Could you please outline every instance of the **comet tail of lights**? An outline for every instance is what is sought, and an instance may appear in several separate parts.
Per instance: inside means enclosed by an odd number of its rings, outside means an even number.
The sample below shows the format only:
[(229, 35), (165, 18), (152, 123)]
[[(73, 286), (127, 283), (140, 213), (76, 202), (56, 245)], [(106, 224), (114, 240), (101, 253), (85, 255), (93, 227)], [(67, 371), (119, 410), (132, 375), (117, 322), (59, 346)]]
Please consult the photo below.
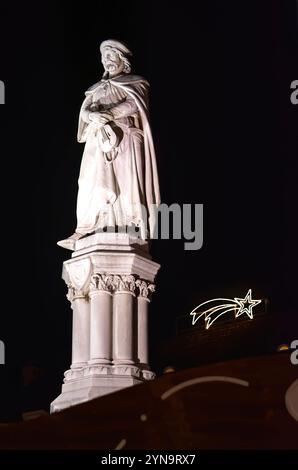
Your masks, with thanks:
[(209, 329), (212, 324), (220, 317), (225, 314), (229, 312), (234, 311), (235, 315), (235, 319), (245, 313), (250, 319), (253, 319), (253, 314), (252, 310), (256, 305), (260, 304), (262, 300), (258, 300), (252, 299), (252, 291), (250, 288), (244, 298), (236, 298), (232, 299), (222, 298), (216, 298), (202, 303), (193, 309), (190, 314), (193, 318), (192, 319), (192, 326), (202, 317), (204, 317), (205, 323), (205, 328)]

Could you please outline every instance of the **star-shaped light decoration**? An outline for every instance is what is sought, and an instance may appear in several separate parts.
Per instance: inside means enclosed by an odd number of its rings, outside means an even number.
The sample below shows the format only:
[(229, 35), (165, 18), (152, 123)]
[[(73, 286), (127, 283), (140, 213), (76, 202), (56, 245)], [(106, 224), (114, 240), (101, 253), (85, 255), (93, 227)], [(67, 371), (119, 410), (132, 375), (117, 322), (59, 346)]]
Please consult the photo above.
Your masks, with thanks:
[(252, 309), (262, 301), (253, 299), (252, 298), (252, 291), (250, 288), (244, 298), (233, 298), (235, 299), (219, 298), (214, 299), (201, 303), (189, 314), (193, 316), (192, 323), (194, 326), (198, 319), (204, 316), (206, 329), (209, 329), (212, 324), (221, 316), (231, 311), (235, 311), (235, 319), (245, 313), (247, 314), (250, 319), (253, 319), (253, 314)]
[(253, 313), (252, 311), (253, 307), (261, 303), (261, 300), (253, 300), (251, 296), (252, 296), (252, 291), (253, 290), (249, 289), (244, 299), (238, 298), (234, 298), (235, 301), (240, 304), (240, 309), (236, 310), (235, 318), (236, 318), (245, 313), (250, 317), (248, 318), (253, 319)]

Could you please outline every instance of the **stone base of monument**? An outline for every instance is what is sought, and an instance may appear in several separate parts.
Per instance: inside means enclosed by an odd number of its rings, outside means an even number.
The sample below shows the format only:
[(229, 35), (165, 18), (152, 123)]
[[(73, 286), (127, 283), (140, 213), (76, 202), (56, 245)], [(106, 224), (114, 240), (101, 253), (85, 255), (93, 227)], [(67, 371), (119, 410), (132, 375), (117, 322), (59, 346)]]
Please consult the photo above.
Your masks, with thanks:
[(150, 369), (148, 362), (148, 310), (151, 294), (155, 289), (154, 280), (160, 266), (151, 260), (147, 242), (128, 233), (97, 233), (77, 241), (71, 259), (64, 262), (62, 276), (68, 287), (67, 297), (71, 303), (73, 314), (72, 353), (72, 363), (70, 369), (66, 371), (61, 395), (51, 403), (51, 412), (56, 412), (73, 405), (87, 401), (154, 378), (155, 374)]
[[(116, 367), (111, 366), (99, 368), (92, 367), (82, 370), (82, 377), (72, 380), (66, 379), (62, 386), (62, 392), (51, 404), (51, 412), (57, 412), (74, 405), (91, 400), (98, 397), (106, 395), (131, 386), (143, 383), (148, 380), (154, 379), (155, 375), (151, 370), (143, 371), (137, 367), (130, 368)], [(74, 372), (69, 370), (64, 374), (67, 378), (69, 372)]]

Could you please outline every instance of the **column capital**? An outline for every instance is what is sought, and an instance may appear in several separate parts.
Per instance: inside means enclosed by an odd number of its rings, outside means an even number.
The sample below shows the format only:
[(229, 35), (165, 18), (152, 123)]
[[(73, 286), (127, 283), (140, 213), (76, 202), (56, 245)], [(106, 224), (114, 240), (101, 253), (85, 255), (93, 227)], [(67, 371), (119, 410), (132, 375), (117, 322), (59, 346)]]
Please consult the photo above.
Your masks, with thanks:
[(68, 291), (66, 295), (67, 299), (72, 303), (74, 300), (82, 298), (83, 299), (87, 298), (86, 293), (85, 293), (80, 289), (75, 288), (72, 284), (68, 284), (67, 287), (68, 287)]
[(112, 294), (113, 288), (113, 280), (114, 276), (113, 275), (109, 275), (97, 273), (96, 273), (91, 276), (90, 282), (90, 286), (89, 295), (91, 295), (95, 293), (103, 292), (107, 293)]
[(136, 285), (138, 288), (139, 295), (138, 296), (147, 300), (150, 301), (151, 294), (154, 292), (155, 292), (155, 285), (152, 283), (151, 282), (140, 279), (139, 278), (136, 282)]
[(133, 275), (114, 275), (113, 278), (113, 284), (112, 282), (114, 293), (121, 293), (119, 292), (129, 293), (133, 295), (135, 295), (136, 283), (137, 278)]

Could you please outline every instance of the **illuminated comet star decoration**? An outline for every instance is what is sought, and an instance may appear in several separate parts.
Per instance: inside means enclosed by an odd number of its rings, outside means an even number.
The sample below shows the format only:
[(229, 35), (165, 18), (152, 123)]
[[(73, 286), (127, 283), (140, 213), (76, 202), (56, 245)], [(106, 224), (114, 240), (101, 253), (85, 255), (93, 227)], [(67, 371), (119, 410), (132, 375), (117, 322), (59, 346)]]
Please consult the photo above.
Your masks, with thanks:
[(247, 314), (250, 319), (253, 319), (253, 315), (252, 308), (261, 303), (261, 300), (256, 300), (252, 299), (252, 291), (250, 288), (244, 298), (233, 298), (235, 299), (219, 298), (213, 299), (202, 303), (193, 309), (191, 313), (189, 314), (193, 316), (192, 323), (193, 326), (204, 315), (206, 329), (209, 329), (212, 324), (221, 316), (231, 311), (235, 311), (235, 318), (236, 318), (245, 313)]

